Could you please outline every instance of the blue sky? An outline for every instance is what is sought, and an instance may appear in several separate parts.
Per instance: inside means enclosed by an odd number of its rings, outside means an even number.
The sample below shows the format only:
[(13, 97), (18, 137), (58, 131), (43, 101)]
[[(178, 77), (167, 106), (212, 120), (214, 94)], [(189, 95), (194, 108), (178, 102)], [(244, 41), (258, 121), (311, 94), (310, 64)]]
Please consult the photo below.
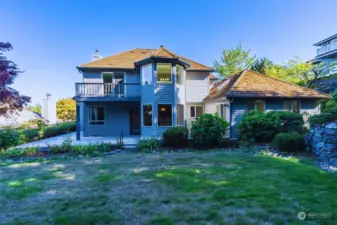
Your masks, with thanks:
[(176, 53), (204, 64), (212, 66), (214, 59), (220, 58), (222, 49), (236, 47), (240, 41), (245, 49), (251, 49), (252, 53), (259, 57), (266, 57), (278, 64), (297, 56), (307, 60), (315, 56), (316, 48), (311, 45), (337, 32), (336, 28), (337, 16), (336, 11), (337, 1), (333, 0), (316, 1), (312, 0), (248, 0), (190, 1), (186, 0), (174, 1), (144, 1), (60, 0), (55, 1), (33, 0), (1, 0), (0, 18), (0, 41), (8, 41), (13, 45), (14, 51), (6, 55), (25, 71), (16, 81), (13, 87), (17, 89), (23, 94), (31, 96), (33, 103), (41, 103), (46, 93), (51, 93), (54, 99), (74, 96), (74, 82), (81, 82), (81, 74), (74, 68), (79, 64), (91, 61), (92, 55), (95, 49), (99, 49), (104, 57), (126, 50), (138, 47), (149, 48), (158, 48), (161, 44)]

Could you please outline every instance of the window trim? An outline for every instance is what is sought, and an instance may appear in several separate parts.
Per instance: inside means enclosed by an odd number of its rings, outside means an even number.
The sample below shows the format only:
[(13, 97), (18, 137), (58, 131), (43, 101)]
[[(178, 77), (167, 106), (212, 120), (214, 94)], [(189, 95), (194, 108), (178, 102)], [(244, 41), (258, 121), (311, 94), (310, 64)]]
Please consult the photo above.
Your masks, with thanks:
[[(180, 65), (176, 65), (175, 67), (176, 69), (175, 70), (176, 80), (175, 78), (176, 84), (177, 85), (181, 85), (181, 86), (185, 84), (184, 76), (185, 78), (184, 71), (184, 67)], [(182, 83), (178, 83), (178, 78), (177, 80), (178, 75), (177, 77), (178, 71), (177, 73), (178, 69), (176, 68), (181, 67), (182, 69), (182, 74), (181, 79)]]
[[(153, 73), (153, 63), (151, 63), (141, 66), (141, 81), (140, 81), (142, 86), (149, 86), (153, 85), (154, 80)], [(143, 71), (142, 71), (144, 67), (148, 67), (146, 66), (151, 66), (151, 83), (149, 84), (145, 84), (143, 78)]]
[[(190, 107), (190, 116), (189, 114), (190, 118), (198, 118), (197, 116), (197, 112), (196, 107), (202, 107), (203, 111), (202, 110), (202, 114), (205, 114), (205, 110), (203, 105), (192, 105), (188, 106)], [(191, 115), (191, 110), (192, 112), (191, 108), (194, 107), (195, 109), (195, 116), (193, 117)]]
[[(88, 125), (91, 126), (105, 126), (106, 124), (106, 106), (102, 105), (92, 105), (88, 106)], [(90, 108), (99, 108), (97, 107), (102, 107), (104, 111), (104, 120), (100, 120), (98, 121), (102, 121), (105, 123), (101, 124), (91, 124), (89, 123), (93, 120), (90, 120)]]
[[(293, 113), (295, 113), (294, 110), (294, 104), (292, 104), (296, 101), (297, 101), (299, 106), (299, 110), (298, 114), (301, 114), (301, 100), (284, 100), (283, 105), (283, 109), (286, 111)], [(291, 111), (288, 111), (285, 107), (286, 102), (290, 102), (292, 103), (291, 106)]]
[[(172, 76), (173, 69), (173, 65), (170, 63), (156, 63), (156, 83), (161, 84), (172, 84), (173, 82), (173, 74)], [(161, 65), (159, 64), (170, 65), (171, 69), (171, 81), (158, 81), (158, 76), (159, 78), (158, 73), (158, 65)]]
[[(157, 106), (157, 127), (172, 127), (173, 125), (173, 104), (169, 103), (158, 103)], [(171, 105), (171, 126), (160, 126), (159, 123), (159, 109), (158, 111), (159, 105)]]
[[(266, 104), (265, 100), (252, 100), (254, 103), (254, 112), (260, 112), (258, 111), (257, 110), (257, 104), (255, 103), (259, 102), (263, 102), (263, 107), (264, 105), (263, 110), (262, 114), (263, 113), (267, 112), (266, 111)], [(248, 113), (250, 111), (248, 108)]]
[[(185, 106), (184, 104), (180, 104), (178, 103), (176, 107), (177, 107), (176, 113), (177, 121), (177, 126), (185, 126), (185, 118), (186, 120), (185, 115)], [(179, 107), (177, 106), (181, 105), (183, 107), (183, 111), (182, 116), (183, 118), (182, 122), (184, 123), (180, 124), (179, 123), (179, 119), (178, 121), (179, 117), (178, 119), (179, 113)]]
[[(153, 127), (153, 104), (142, 104), (142, 126), (145, 127)], [(151, 123), (152, 125), (151, 126), (145, 125), (144, 124), (144, 106), (147, 105), (151, 105), (151, 112), (152, 110), (151, 119)]]

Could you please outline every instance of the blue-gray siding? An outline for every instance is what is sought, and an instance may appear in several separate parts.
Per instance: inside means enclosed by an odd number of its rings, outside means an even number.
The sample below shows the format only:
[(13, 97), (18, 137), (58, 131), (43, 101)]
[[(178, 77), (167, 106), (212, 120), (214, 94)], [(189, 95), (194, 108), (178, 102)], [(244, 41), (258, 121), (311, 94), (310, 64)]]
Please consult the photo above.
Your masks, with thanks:
[[(122, 130), (124, 135), (130, 135), (130, 122), (129, 113), (131, 109), (139, 109), (141, 103), (137, 102), (133, 103), (129, 102), (118, 102), (96, 103), (86, 102), (80, 105), (84, 107), (83, 112), (83, 132), (84, 136), (118, 136)], [(105, 107), (105, 125), (89, 125), (89, 106), (101, 106)]]
[[(233, 138), (237, 138), (239, 137), (238, 130), (238, 126), (240, 123), (244, 115), (247, 113), (248, 109), (248, 101), (250, 101), (250, 99), (234, 99), (231, 103), (231, 137)], [(313, 99), (306, 99), (304, 100), (300, 100), (300, 113), (302, 113), (310, 115), (319, 113), (319, 108), (317, 100)], [(265, 102), (265, 110), (268, 111), (283, 111), (284, 109), (284, 101), (286, 100), (280, 99), (266, 99)], [(307, 116), (308, 115), (303, 115), (306, 117), (304, 117), (306, 120)]]

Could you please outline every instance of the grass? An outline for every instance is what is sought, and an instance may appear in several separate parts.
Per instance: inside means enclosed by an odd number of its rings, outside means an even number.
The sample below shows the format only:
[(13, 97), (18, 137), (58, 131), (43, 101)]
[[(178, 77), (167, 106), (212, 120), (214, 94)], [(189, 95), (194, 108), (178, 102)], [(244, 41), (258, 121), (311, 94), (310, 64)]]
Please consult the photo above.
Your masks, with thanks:
[(0, 224), (166, 224), (271, 224), (299, 224), (303, 223), (297, 217), (298, 212), (317, 213), (331, 213), (331, 218), (310, 220), (308, 224), (333, 224), (337, 222), (337, 175), (316, 168), (311, 160), (293, 158), (286, 160), (268, 156), (258, 156), (247, 153), (228, 151), (213, 151), (211, 152), (197, 152), (150, 154), (123, 154), (95, 158), (44, 160), (4, 164), (0, 168)]

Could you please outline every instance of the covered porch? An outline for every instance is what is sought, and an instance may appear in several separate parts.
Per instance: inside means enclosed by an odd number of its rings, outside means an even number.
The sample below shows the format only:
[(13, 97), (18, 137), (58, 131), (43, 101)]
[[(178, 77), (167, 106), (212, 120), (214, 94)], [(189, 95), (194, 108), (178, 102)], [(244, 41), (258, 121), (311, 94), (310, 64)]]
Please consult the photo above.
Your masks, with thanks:
[(78, 140), (82, 139), (86, 137), (116, 137), (115, 138), (122, 136), (126, 137), (134, 135), (140, 135), (141, 133), (140, 123), (141, 123), (140, 101), (136, 101), (132, 102), (128, 101), (86, 101), (82, 102), (77, 102), (78, 107), (78, 111), (77, 132), (76, 139)]

